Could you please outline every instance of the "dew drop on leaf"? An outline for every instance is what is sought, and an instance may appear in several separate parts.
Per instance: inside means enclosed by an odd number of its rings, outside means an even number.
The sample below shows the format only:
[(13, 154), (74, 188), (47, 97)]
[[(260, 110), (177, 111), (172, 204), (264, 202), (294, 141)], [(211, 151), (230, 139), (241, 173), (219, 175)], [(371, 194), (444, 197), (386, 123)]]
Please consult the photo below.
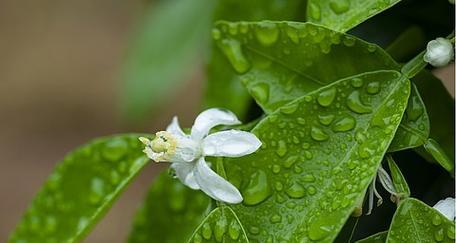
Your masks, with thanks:
[(232, 39), (224, 39), (224, 40), (220, 42), (220, 46), (223, 52), (226, 56), (237, 73), (242, 74), (246, 72), (250, 69), (251, 65), (249, 61), (247, 60), (242, 51), (241, 45), (239, 41)]
[(355, 118), (349, 115), (345, 115), (345, 116), (335, 121), (333, 125), (332, 126), (332, 130), (336, 132), (343, 132), (351, 130), (356, 126), (356, 122)]
[(214, 235), (217, 242), (221, 242), (226, 231), (227, 225), (226, 218), (224, 217), (220, 217), (216, 222), (214, 228)]
[(412, 121), (416, 121), (424, 112), (424, 110), (421, 102), (419, 97), (417, 96), (411, 96), (408, 103), (406, 111), (406, 113), (408, 120)]
[(281, 222), (282, 217), (278, 214), (275, 214), (271, 216), (270, 219), (271, 223), (277, 223)]
[(361, 78), (355, 77), (357, 78), (353, 78), (351, 81), (351, 85), (355, 88), (359, 88), (363, 86), (363, 80)]
[(442, 222), (442, 220), (440, 216), (436, 214), (435, 214), (432, 220), (433, 225), (437, 226), (441, 224)]
[(232, 220), (228, 228), (228, 233), (231, 239), (236, 240), (239, 238), (240, 234), (240, 227), (237, 221), (236, 220)]
[(211, 239), (212, 235), (212, 230), (210, 224), (207, 222), (205, 222), (202, 227), (201, 231), (203, 238), (207, 240)]
[(278, 143), (278, 147), (276, 151), (277, 155), (280, 155), (278, 156), (283, 157), (287, 152), (287, 146), (285, 141), (284, 140), (280, 140)]
[(434, 237), (437, 242), (439, 242), (443, 241), (445, 237), (444, 233), (443, 228), (438, 229), (434, 234)]
[(324, 141), (328, 139), (329, 139), (329, 137), (321, 128), (314, 126), (312, 126), (311, 131), (311, 135), (312, 139), (316, 140), (317, 141)]
[(332, 104), (336, 96), (336, 92), (337, 92), (336, 88), (332, 87), (332, 88), (323, 91), (319, 93), (317, 100), (320, 105), (324, 107), (327, 107)]
[(334, 223), (329, 220), (323, 215), (319, 216), (318, 216), (311, 219), (308, 231), (309, 238), (312, 240), (316, 241), (321, 240), (325, 238), (329, 235), (332, 230)]
[(373, 111), (372, 110), (370, 106), (365, 105), (361, 102), (360, 93), (358, 90), (354, 90), (347, 98), (347, 105), (351, 111), (352, 111), (359, 114), (369, 113)]
[(305, 188), (301, 185), (297, 183), (292, 183), (292, 185), (285, 190), (286, 193), (289, 197), (294, 198), (300, 198), (304, 197), (305, 193)]
[(267, 199), (271, 194), (271, 190), (270, 186), (268, 182), (266, 173), (262, 170), (259, 170), (252, 174), (248, 185), (242, 192), (242, 194), (244, 198), (243, 203), (247, 205), (255, 205), (260, 203)]
[(299, 103), (293, 103), (295, 104), (288, 105), (281, 108), (280, 111), (285, 114), (291, 114), (295, 113), (299, 105)]
[(261, 22), (256, 25), (255, 33), (256, 39), (257, 37), (258, 42), (264, 46), (268, 46), (272, 45), (277, 42), (279, 35), (280, 31), (276, 24), (268, 21), (264, 21), (262, 22)]
[(201, 243), (203, 240), (200, 234), (199, 233), (195, 233), (195, 235), (193, 237), (193, 243)]
[(329, 4), (332, 11), (337, 14), (341, 14), (346, 12), (348, 11), (350, 6), (350, 2), (347, 0), (331, 0)]
[(320, 114), (319, 116), (318, 114), (319, 121), (321, 124), (326, 126), (331, 124), (334, 119), (335, 116), (331, 114), (325, 114), (327, 115)]
[(126, 141), (122, 139), (113, 139), (107, 142), (106, 142), (105, 146), (102, 151), (102, 154), (103, 158), (109, 161), (116, 161), (120, 160), (124, 156), (128, 149), (128, 145)]
[(321, 19), (321, 12), (320, 8), (316, 3), (312, 2), (311, 1), (309, 8), (310, 14), (309, 12), (311, 19), (312, 17), (312, 19), (317, 21)]
[(380, 90), (380, 86), (378, 82), (371, 82), (367, 85), (366, 90), (368, 94), (377, 94)]
[(298, 160), (298, 156), (291, 156), (289, 157), (285, 160), (283, 165), (284, 165), (285, 168), (289, 168)]

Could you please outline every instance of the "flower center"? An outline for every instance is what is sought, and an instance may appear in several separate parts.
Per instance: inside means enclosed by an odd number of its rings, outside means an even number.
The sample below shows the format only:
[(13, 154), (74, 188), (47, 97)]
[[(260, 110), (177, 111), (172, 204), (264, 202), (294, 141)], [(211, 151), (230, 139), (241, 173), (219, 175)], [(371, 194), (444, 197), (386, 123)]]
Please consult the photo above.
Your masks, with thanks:
[(156, 137), (151, 141), (150, 146), (153, 152), (158, 153), (163, 153), (169, 155), (171, 155), (175, 153), (177, 143), (176, 138), (170, 133), (165, 131), (161, 131), (156, 133)]

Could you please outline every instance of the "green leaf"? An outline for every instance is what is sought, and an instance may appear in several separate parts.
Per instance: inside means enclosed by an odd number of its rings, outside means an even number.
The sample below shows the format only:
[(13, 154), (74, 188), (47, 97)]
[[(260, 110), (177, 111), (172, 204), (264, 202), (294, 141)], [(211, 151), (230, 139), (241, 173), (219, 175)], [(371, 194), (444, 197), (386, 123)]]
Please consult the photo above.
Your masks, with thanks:
[(417, 147), (425, 144), (429, 136), (430, 132), (430, 124), (428, 114), (424, 105), (424, 103), (415, 85), (412, 82), (411, 93), (406, 110), (405, 114), (398, 130), (389, 148), (389, 152), (392, 152)]
[(455, 145), (454, 141), (455, 129), (454, 131), (455, 117), (455, 109), (454, 100), (448, 92), (440, 80), (429, 72), (425, 70), (416, 75), (413, 79), (426, 105), (426, 109), (429, 116), (431, 126), (430, 137), (439, 143), (449, 158), (454, 162), (455, 154), (454, 149)]
[(410, 197), (410, 190), (408, 184), (399, 168), (395, 162), (391, 155), (387, 155), (386, 157), (391, 174), (393, 184), (395, 188), (398, 193), (399, 199), (400, 200)]
[(405, 200), (401, 203), (396, 211), (391, 224), (390, 227), (386, 242), (396, 243), (397, 242), (412, 242), (416, 243), (441, 242), (455, 242), (455, 224), (437, 211), (417, 199), (410, 198)]
[(448, 157), (443, 149), (436, 141), (432, 139), (428, 139), (426, 143), (425, 145), (424, 143), (424, 148), (435, 160), (438, 163), (449, 172), (453, 174), (454, 168), (454, 161), (453, 161)]
[(209, 214), (197, 228), (188, 242), (190, 243), (197, 242), (203, 243), (204, 242), (223, 242), (228, 243), (232, 242), (249, 243), (246, 233), (241, 223), (236, 215), (231, 208), (226, 206), (222, 206), (215, 209)]
[(151, 243), (155, 242), (160, 243), (186, 242), (190, 237), (195, 229), (211, 210), (211, 200), (200, 191), (192, 190), (184, 185), (178, 180), (173, 178), (164, 170), (154, 182), (150, 189), (144, 204), (137, 213), (134, 221), (134, 225), (129, 237), (128, 243)]
[(386, 231), (382, 232), (380, 232), (376, 234), (370, 236), (366, 238), (362, 239), (358, 241), (355, 242), (358, 243), (382, 243), (386, 242), (386, 240), (388, 232)]
[[(243, 205), (233, 205), (233, 209), (247, 228), (249, 239), (264, 242), (268, 241), (307, 242), (311, 240), (330, 242), (335, 238), (349, 216), (363, 198), (367, 188), (375, 175), (380, 162), (398, 126), (406, 106), (409, 93), (409, 81), (394, 71), (379, 71), (359, 75), (340, 80), (306, 95), (282, 107), (263, 120), (252, 131), (263, 143), (262, 148), (254, 154), (240, 158), (225, 160), (225, 167), (229, 180), (240, 189), (244, 198)], [(376, 94), (368, 93), (366, 88), (374, 85), (380, 87)], [(391, 120), (383, 120), (389, 116)]]
[[(220, 50), (213, 43), (210, 61), (207, 69), (208, 79), (204, 103), (204, 107), (223, 107), (232, 111), (242, 118), (246, 117), (248, 109), (251, 104), (251, 98), (246, 90), (243, 86), (235, 72)], [(251, 0), (247, 1), (231, 0), (219, 0), (215, 13), (214, 20), (229, 20), (234, 21), (247, 20), (256, 21), (266, 19), (289, 20), (302, 20), (303, 10), (305, 7), (305, 1), (299, 0), (276, 1), (274, 0)], [(212, 34), (217, 35), (217, 33)]]
[[(399, 66), (379, 47), (350, 36), (308, 23), (261, 21), (263, 22), (244, 22), (230, 23), (221, 21), (216, 24), (214, 32), (219, 34), (214, 36), (217, 43), (234, 68), (239, 73), (244, 84), (250, 93), (266, 113), (270, 113), (285, 104), (314, 90), (343, 78), (366, 72), (387, 69), (399, 70)], [(237, 29), (237, 33), (230, 32), (230, 29)]]
[(212, 12), (214, 1), (196, 0), (192, 1), (178, 0), (161, 1), (150, 6), (142, 20), (140, 28), (132, 45), (125, 65), (124, 80), (123, 109), (128, 118), (140, 119), (163, 101), (178, 84), (187, 79), (190, 72), (197, 67), (196, 63), (200, 60), (204, 50), (208, 45)]
[[(333, 31), (322, 27), (307, 23), (279, 22), (264, 21), (262, 22), (240, 22), (236, 23), (218, 22), (214, 31), (218, 35), (214, 36), (219, 46), (233, 66), (238, 70), (241, 79), (249, 92), (266, 113), (271, 113), (279, 107), (318, 88), (343, 78), (366, 72), (387, 69), (399, 70), (400, 66), (381, 48), (352, 36)], [(389, 151), (396, 151), (420, 146), (424, 144), (429, 134), (429, 122), (424, 105), (417, 90), (413, 87), (407, 114), (403, 121), (391, 146)], [(371, 92), (376, 92), (377, 87), (369, 87)], [(239, 29), (236, 33), (230, 29)]]
[(142, 151), (143, 146), (138, 140), (139, 134), (126, 134), (96, 139), (68, 154), (52, 173), (31, 204), (9, 240), (13, 242), (79, 242), (108, 210), (115, 200), (131, 181), (149, 161)]
[(401, 0), (308, 0), (307, 15), (308, 21), (317, 24), (339, 31), (343, 32), (347, 31), (368, 19), (369, 18), (391, 7)]

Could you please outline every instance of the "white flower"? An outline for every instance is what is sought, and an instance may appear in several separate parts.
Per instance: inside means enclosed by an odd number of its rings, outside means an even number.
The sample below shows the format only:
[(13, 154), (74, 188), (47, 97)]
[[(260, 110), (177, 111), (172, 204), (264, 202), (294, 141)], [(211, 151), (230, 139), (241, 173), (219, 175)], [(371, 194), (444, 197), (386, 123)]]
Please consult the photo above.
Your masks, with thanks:
[(441, 200), (434, 205), (433, 208), (437, 210), (451, 221), (455, 221), (455, 203), (456, 203), (454, 198), (452, 198), (448, 197), (447, 199)]
[(398, 200), (398, 193), (393, 183), (391, 178), (387, 172), (383, 168), (381, 164), (380, 165), (377, 171), (377, 174), (369, 186), (368, 191), (368, 211), (365, 215), (370, 215), (371, 214), (373, 209), (374, 195), (377, 199), (377, 206), (379, 206), (383, 203), (383, 199), (376, 189), (376, 184), (377, 178), (379, 179), (380, 183), (385, 190), (391, 194), (391, 198), (390, 198), (393, 202), (397, 200)]
[(427, 49), (425, 54), (423, 58), (425, 62), (429, 62), (432, 66), (437, 67), (441, 67), (447, 65), (453, 58), (454, 54), (453, 45), (450, 41), (445, 38), (440, 37), (436, 39), (431, 41), (427, 44)]
[(261, 145), (260, 140), (252, 133), (236, 130), (230, 130), (218, 132), (208, 135), (211, 128), (220, 125), (233, 125), (241, 123), (234, 114), (228, 111), (214, 108), (202, 112), (196, 119), (191, 129), (191, 134), (188, 135), (183, 132), (178, 123), (177, 117), (173, 118), (171, 123), (165, 131), (156, 132), (156, 137), (151, 141), (143, 137), (139, 138), (146, 146), (144, 150), (148, 157), (157, 162), (172, 162), (171, 167), (175, 170), (177, 178), (184, 184), (195, 190), (200, 189), (215, 200), (231, 203), (240, 203), (243, 199), (237, 188), (213, 171), (206, 162), (204, 156), (240, 157), (255, 152)]

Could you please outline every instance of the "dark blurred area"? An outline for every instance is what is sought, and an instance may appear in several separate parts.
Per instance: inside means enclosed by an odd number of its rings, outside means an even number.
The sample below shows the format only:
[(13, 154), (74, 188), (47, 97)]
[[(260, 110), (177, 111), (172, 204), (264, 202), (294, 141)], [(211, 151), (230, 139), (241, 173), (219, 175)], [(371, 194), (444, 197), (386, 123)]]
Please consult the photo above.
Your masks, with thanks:
[[(104, 0), (98, 1), (81, 0), (77, 1), (30, 1), (0, 0), (0, 169), (0, 242), (5, 242), (31, 200), (58, 161), (69, 151), (95, 137), (116, 133), (153, 131), (167, 125), (173, 115), (179, 115), (183, 124), (189, 126), (198, 110), (202, 87), (200, 73), (190, 78), (163, 104), (162, 108), (146, 121), (147, 126), (141, 127), (126, 124), (120, 118), (119, 108), (120, 84), (120, 74), (132, 33), (148, 2), (139, 0), (131, 1)], [(151, 165), (132, 183), (101, 222), (84, 242), (124, 242), (130, 227), (132, 218), (154, 176), (163, 166)]]

